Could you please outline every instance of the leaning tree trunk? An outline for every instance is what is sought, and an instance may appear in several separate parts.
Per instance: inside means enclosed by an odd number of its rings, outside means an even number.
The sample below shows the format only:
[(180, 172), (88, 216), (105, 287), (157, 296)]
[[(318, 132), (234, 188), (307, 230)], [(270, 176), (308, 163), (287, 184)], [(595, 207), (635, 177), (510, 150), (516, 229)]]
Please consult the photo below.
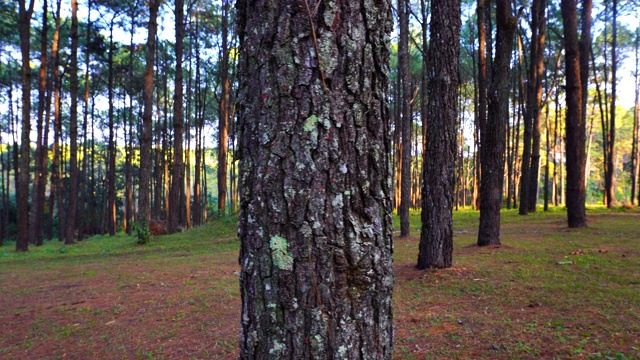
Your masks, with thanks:
[(584, 179), (585, 167), (585, 123), (582, 116), (582, 96), (580, 63), (577, 30), (577, 11), (576, 0), (562, 0), (561, 6), (564, 29), (566, 80), (566, 101), (567, 105), (566, 124), (566, 171), (567, 175), (566, 198), (568, 221), (568, 227), (586, 227), (585, 196), (586, 192)]
[(496, 22), (497, 26), (496, 47), (496, 56), (492, 68), (491, 84), (488, 94), (488, 118), (486, 124), (481, 129), (481, 164), (480, 205), (480, 220), (477, 245), (482, 246), (500, 244), (500, 212), (502, 205), (502, 191), (503, 187), (506, 129), (509, 113), (508, 103), (509, 99), (510, 75), (510, 67), (515, 21), (512, 16), (508, 0), (497, 0), (496, 5)]
[(239, 105), (241, 165), (240, 250), (242, 307), (240, 349), (240, 359), (390, 359), (393, 340), (391, 298), (393, 284), (390, 161), (389, 115), (386, 102), (389, 66), (389, 34), (392, 20), (389, 1), (370, 2), (366, 8), (359, 1), (326, 2), (316, 8), (315, 1), (282, 0), (271, 2), (238, 1), (238, 23), (240, 39)]
[(456, 129), (458, 112), (457, 103), (459, 78), (458, 73), (459, 69), (458, 60), (460, 49), (460, 1), (440, 0), (431, 0), (432, 18), (430, 36), (429, 59), (428, 112), (427, 117), (429, 121), (423, 165), (422, 227), (417, 268), (421, 269), (428, 268), (446, 268), (452, 266), (453, 234), (452, 218), (456, 144)]

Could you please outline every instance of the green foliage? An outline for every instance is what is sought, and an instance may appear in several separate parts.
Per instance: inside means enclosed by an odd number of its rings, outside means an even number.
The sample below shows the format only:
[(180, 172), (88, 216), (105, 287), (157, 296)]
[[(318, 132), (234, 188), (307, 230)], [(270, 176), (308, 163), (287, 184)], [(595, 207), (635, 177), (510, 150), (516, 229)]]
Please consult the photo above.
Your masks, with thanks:
[(151, 240), (151, 236), (149, 228), (149, 225), (147, 221), (135, 221), (137, 222), (133, 222), (133, 228), (137, 235), (138, 241), (137, 239), (137, 244), (141, 245), (145, 245), (149, 243)]

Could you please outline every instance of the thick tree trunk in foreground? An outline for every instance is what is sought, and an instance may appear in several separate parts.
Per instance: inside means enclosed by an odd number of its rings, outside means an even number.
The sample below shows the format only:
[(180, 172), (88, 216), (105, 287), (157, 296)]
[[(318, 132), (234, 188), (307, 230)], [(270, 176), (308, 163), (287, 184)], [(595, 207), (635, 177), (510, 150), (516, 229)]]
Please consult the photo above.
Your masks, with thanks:
[(566, 202), (569, 227), (586, 227), (585, 196), (586, 192), (584, 179), (585, 167), (585, 125), (582, 115), (582, 95), (578, 41), (577, 30), (577, 8), (575, 0), (562, 0), (561, 7), (564, 26), (566, 89), (566, 101), (567, 105), (566, 124), (566, 169), (567, 175)]
[(389, 117), (386, 100), (391, 14), (389, 1), (371, 2), (365, 8), (359, 1), (325, 2), (320, 7), (296, 0), (284, 0), (276, 2), (238, 1), (238, 23), (241, 45), (239, 109), (241, 156), (240, 250), (242, 306), (240, 359), (390, 359), (393, 341), (391, 299), (393, 285), (392, 248)]
[(510, 79), (510, 67), (515, 21), (512, 16), (508, 0), (497, 0), (496, 5), (496, 21), (497, 25), (496, 48), (496, 56), (492, 68), (491, 84), (488, 94), (488, 116), (487, 123), (481, 129), (481, 164), (480, 205), (480, 220), (477, 245), (481, 246), (500, 244), (500, 212), (502, 205), (502, 191), (503, 187), (506, 132), (506, 126), (509, 114), (508, 108)]
[(421, 269), (428, 268), (445, 268), (452, 266), (453, 234), (452, 217), (455, 168), (457, 108), (458, 86), (458, 60), (460, 48), (460, 1), (440, 0), (431, 0), (432, 16), (429, 53), (429, 75), (428, 127), (423, 166), (422, 227), (417, 268)]

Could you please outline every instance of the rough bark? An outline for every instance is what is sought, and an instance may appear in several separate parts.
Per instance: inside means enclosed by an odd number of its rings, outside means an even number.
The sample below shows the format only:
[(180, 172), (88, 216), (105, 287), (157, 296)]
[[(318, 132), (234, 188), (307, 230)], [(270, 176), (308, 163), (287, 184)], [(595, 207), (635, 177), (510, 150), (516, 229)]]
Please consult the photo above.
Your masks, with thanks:
[(506, 129), (509, 113), (508, 107), (510, 80), (510, 66), (515, 25), (509, 2), (505, 0), (497, 0), (496, 5), (496, 23), (497, 27), (496, 42), (496, 56), (491, 68), (492, 72), (490, 86), (488, 93), (488, 116), (487, 123), (481, 129), (481, 161), (480, 206), (480, 222), (477, 242), (479, 246), (494, 245), (500, 244), (500, 210), (502, 206), (502, 193), (505, 169), (504, 165), (505, 151)]
[(392, 20), (389, 1), (326, 1), (317, 6), (315, 2), (284, 0), (276, 2), (237, 1), (241, 56), (239, 74), (240, 197), (240, 217), (239, 221), (242, 307), (240, 349), (240, 359), (390, 359), (393, 341), (391, 299), (393, 284), (391, 194), (389, 153), (391, 149), (386, 91), (388, 85), (389, 35)]
[(566, 102), (567, 106), (566, 119), (566, 202), (569, 227), (587, 227), (585, 207), (585, 186), (584, 182), (585, 164), (585, 123), (582, 116), (582, 94), (580, 70), (580, 53), (578, 45), (577, 26), (577, 11), (576, 0), (561, 0), (561, 7), (564, 29), (566, 89)]
[(430, 268), (446, 268), (452, 266), (453, 235), (452, 217), (455, 170), (456, 138), (456, 126), (458, 114), (457, 102), (459, 81), (458, 74), (459, 68), (458, 61), (460, 49), (460, 1), (431, 0), (432, 17), (430, 30), (429, 63), (429, 78), (428, 125), (426, 147), (423, 164), (422, 227), (417, 268), (421, 269)]
[(143, 96), (143, 103), (142, 130), (140, 140), (140, 157), (138, 219), (138, 243), (148, 243), (150, 235), (149, 231), (150, 209), (151, 154), (152, 143), (153, 139), (152, 126), (153, 99), (154, 77), (154, 66), (156, 49), (157, 17), (160, 1), (158, 0), (152, 0), (148, 2), (149, 10), (149, 14), (147, 42), (145, 58), (146, 63), (145, 68)]
[(183, 145), (184, 118), (183, 109), (183, 42), (185, 29), (184, 28), (184, 0), (175, 0), (175, 25), (176, 41), (175, 45), (176, 65), (173, 117), (174, 140), (173, 147), (173, 164), (168, 215), (168, 229), (169, 233), (174, 233), (178, 231), (180, 223), (180, 216), (182, 207), (181, 200), (183, 197), (184, 182)]
[(400, 205), (398, 209), (398, 213), (400, 218), (400, 237), (410, 236), (409, 212), (411, 199), (411, 129), (412, 125), (410, 99), (411, 101), (411, 94), (409, 70), (409, 55), (408, 51), (409, 23), (407, 7), (407, 0), (398, 0), (397, 5), (397, 10), (400, 28), (400, 34), (398, 48), (398, 73), (399, 81), (401, 85), (399, 90), (400, 98), (398, 103), (400, 106), (400, 112), (401, 138), (400, 140), (401, 152), (400, 195)]

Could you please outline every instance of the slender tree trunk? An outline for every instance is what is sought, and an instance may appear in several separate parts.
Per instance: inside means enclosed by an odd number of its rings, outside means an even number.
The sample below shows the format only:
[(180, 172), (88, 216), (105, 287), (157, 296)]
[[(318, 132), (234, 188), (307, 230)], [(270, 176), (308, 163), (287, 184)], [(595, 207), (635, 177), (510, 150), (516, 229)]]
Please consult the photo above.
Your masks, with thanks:
[(592, 8), (592, 0), (582, 0), (581, 19), (581, 36), (578, 44), (580, 53), (579, 57), (580, 61), (581, 92), (583, 101), (582, 106), (582, 122), (586, 125), (587, 107), (587, 100), (589, 97), (588, 90), (589, 80), (589, 61), (592, 50), (592, 43), (591, 28), (592, 18), (591, 14)]
[(635, 96), (634, 119), (632, 149), (631, 185), (632, 185), (631, 199), (630, 203), (633, 204), (636, 199), (636, 194), (638, 194), (637, 205), (640, 206), (640, 191), (638, 191), (638, 180), (640, 175), (639, 170), (639, 162), (640, 154), (639, 150), (640, 140), (640, 58), (639, 54), (640, 42), (640, 26), (636, 28), (635, 47)]
[(184, 197), (183, 191), (184, 187), (183, 144), (184, 115), (183, 110), (183, 76), (182, 72), (183, 64), (184, 15), (184, 0), (175, 0), (175, 26), (176, 40), (175, 45), (176, 65), (173, 118), (174, 140), (173, 164), (170, 194), (168, 228), (169, 233), (173, 233), (177, 232), (180, 225), (180, 217), (182, 206), (180, 199)]
[(541, 133), (541, 109), (542, 87), (542, 80), (544, 73), (544, 57), (546, 22), (545, 9), (546, 11), (546, 0), (536, 0), (533, 5), (536, 10), (536, 26), (535, 37), (532, 35), (531, 47), (530, 73), (528, 99), (531, 103), (529, 104), (531, 113), (532, 144), (530, 161), (528, 194), (527, 209), (528, 212), (535, 212), (538, 198), (539, 177), (540, 169)]
[(582, 94), (580, 70), (581, 63), (577, 32), (577, 12), (575, 0), (561, 0), (561, 8), (564, 27), (566, 90), (567, 113), (566, 118), (566, 150), (567, 192), (566, 197), (569, 227), (586, 227), (585, 196), (584, 174), (585, 170), (585, 124), (582, 115)]
[(430, 268), (446, 268), (452, 265), (453, 236), (452, 215), (455, 177), (456, 125), (458, 114), (457, 101), (459, 80), (458, 76), (459, 66), (458, 61), (460, 49), (460, 1), (431, 0), (432, 18), (430, 34), (429, 63), (429, 95), (428, 110), (429, 128), (427, 132), (427, 150), (424, 155), (423, 176), (422, 227), (417, 267), (421, 269)]
[(477, 83), (478, 89), (478, 103), (476, 129), (474, 142), (477, 147), (476, 155), (475, 178), (476, 178), (474, 190), (474, 205), (476, 209), (480, 209), (480, 192), (481, 174), (482, 168), (481, 164), (482, 152), (482, 146), (481, 129), (486, 126), (487, 118), (487, 71), (486, 56), (487, 52), (486, 47), (487, 40), (485, 24), (485, 0), (477, 0), (477, 7), (478, 45), (478, 79)]
[(115, 19), (115, 14), (111, 20), (110, 27), (108, 58), (108, 128), (109, 134), (107, 156), (108, 162), (107, 179), (107, 191), (106, 206), (107, 228), (110, 236), (114, 236), (116, 233), (117, 220), (116, 219), (116, 165), (115, 131), (114, 106), (114, 77), (113, 60), (114, 54), (113, 31)]
[(143, 98), (143, 103), (144, 107), (142, 119), (142, 131), (140, 139), (140, 162), (138, 206), (138, 243), (143, 244), (149, 242), (149, 234), (150, 207), (149, 201), (150, 195), (151, 165), (151, 150), (153, 138), (152, 127), (153, 98), (154, 78), (154, 66), (156, 49), (157, 17), (160, 1), (158, 0), (152, 0), (148, 2), (149, 10), (149, 16), (146, 53), (145, 58), (146, 63), (145, 68)]
[(38, 245), (42, 245), (43, 231), (44, 201), (44, 193), (46, 178), (43, 166), (43, 158), (47, 157), (45, 144), (47, 139), (43, 137), (44, 127), (44, 123), (45, 101), (47, 88), (47, 60), (48, 12), (48, 5), (47, 0), (43, 0), (42, 26), (40, 40), (41, 47), (38, 86), (37, 130), (35, 160), (35, 172), (33, 177), (32, 198), (32, 203), (30, 211), (29, 242)]
[(401, 150), (401, 154), (400, 193), (400, 205), (398, 209), (401, 227), (400, 232), (401, 237), (409, 236), (410, 232), (409, 216), (411, 188), (411, 126), (412, 122), (410, 108), (410, 102), (411, 92), (410, 88), (409, 67), (408, 38), (409, 34), (407, 0), (397, 0), (397, 10), (399, 19), (400, 31), (398, 58), (398, 72), (399, 80), (401, 85), (399, 90), (400, 98), (399, 104), (400, 108), (401, 137), (400, 142)]
[[(128, 121), (124, 124), (125, 132), (125, 210), (124, 227), (127, 234), (131, 235), (133, 231), (134, 212), (133, 199), (133, 167), (132, 165), (133, 157), (133, 85), (130, 80), (127, 85), (127, 93), (129, 100), (129, 104), (127, 117)], [(130, 26), (130, 37), (128, 63), (128, 73), (130, 78), (133, 79), (133, 64), (134, 50), (135, 14), (137, 10), (137, 4), (130, 4), (129, 8), (131, 21)], [(126, 128), (128, 123), (128, 132)]]
[(222, 92), (220, 97), (219, 106), (218, 141), (218, 170), (217, 174), (218, 192), (218, 211), (221, 215), (225, 213), (225, 207), (227, 199), (227, 156), (229, 112), (230, 107), (229, 100), (230, 95), (229, 64), (228, 31), (229, 3), (227, 0), (223, 0), (222, 4), (221, 25), (221, 48), (220, 79), (221, 88)]
[(502, 194), (504, 175), (505, 137), (506, 125), (509, 114), (508, 99), (510, 80), (510, 67), (515, 21), (512, 16), (509, 0), (496, 0), (496, 21), (497, 25), (496, 46), (496, 57), (492, 69), (489, 95), (488, 119), (485, 127), (481, 127), (482, 161), (480, 196), (480, 222), (478, 236), (478, 245), (480, 246), (500, 244), (500, 210), (502, 206)]
[[(54, 210), (57, 200), (57, 187), (59, 183), (58, 165), (59, 153), (59, 140), (61, 128), (60, 109), (59, 60), (58, 56), (61, 19), (60, 15), (61, 7), (61, 0), (57, 0), (56, 4), (55, 25), (51, 50), (52, 76), (51, 81), (53, 89), (54, 115), (54, 143), (52, 149), (52, 160), (49, 197), (48, 229), (47, 239), (53, 239), (53, 228)], [(61, 213), (59, 209), (58, 214), (59, 220)], [(58, 231), (60, 225), (58, 223)], [(60, 209), (59, 203), (58, 208)]]
[(78, 202), (78, 166), (77, 160), (78, 146), (77, 142), (78, 138), (78, 110), (78, 58), (77, 54), (78, 50), (78, 35), (77, 0), (71, 0), (72, 13), (71, 30), (71, 42), (70, 77), (70, 92), (71, 102), (69, 127), (70, 131), (69, 175), (70, 187), (65, 236), (65, 244), (73, 244), (76, 232), (76, 218)]
[[(84, 102), (82, 132), (83, 136), (82, 155), (82, 168), (79, 179), (79, 188), (78, 213), (76, 217), (77, 225), (80, 230), (77, 238), (82, 241), (84, 234), (84, 229), (89, 225), (87, 219), (87, 188), (88, 148), (89, 144), (88, 135), (88, 126), (90, 94), (90, 50), (87, 48), (85, 55), (85, 67)], [(88, 44), (91, 40), (91, 30), (92, 26), (91, 19), (91, 11), (92, 1), (88, 0), (87, 5), (88, 10), (86, 40)]]
[[(283, 0), (276, 2), (237, 1), (241, 56), (239, 76), (241, 167), (240, 171), (241, 213), (239, 219), (242, 309), (239, 359), (271, 358), (286, 359), (391, 359), (392, 341), (392, 220), (389, 152), (390, 148), (388, 113), (386, 101), (388, 62), (388, 35), (392, 28), (389, 1), (370, 2), (365, 8), (361, 2), (342, 1), (315, 8), (297, 0)], [(295, 43), (287, 34), (305, 34)]]
[(607, 201), (607, 207), (611, 209), (614, 205), (615, 201), (615, 190), (616, 184), (615, 171), (616, 163), (615, 165), (616, 150), (615, 146), (616, 122), (616, 108), (617, 74), (617, 18), (618, 11), (617, 0), (612, 0), (613, 11), (612, 30), (612, 43), (611, 50), (612, 68), (611, 91), (611, 105), (608, 129), (608, 136), (607, 143), (608, 149), (606, 153), (606, 164), (605, 168), (607, 171), (605, 174), (605, 197)]
[(29, 235), (29, 196), (30, 174), (30, 136), (31, 124), (30, 120), (31, 114), (31, 84), (30, 55), (30, 23), (33, 11), (34, 4), (33, 0), (27, 5), (25, 0), (19, 0), (19, 31), (22, 66), (22, 124), (19, 169), (17, 173), (18, 182), (16, 199), (17, 205), (17, 232), (16, 251), (28, 251)]

